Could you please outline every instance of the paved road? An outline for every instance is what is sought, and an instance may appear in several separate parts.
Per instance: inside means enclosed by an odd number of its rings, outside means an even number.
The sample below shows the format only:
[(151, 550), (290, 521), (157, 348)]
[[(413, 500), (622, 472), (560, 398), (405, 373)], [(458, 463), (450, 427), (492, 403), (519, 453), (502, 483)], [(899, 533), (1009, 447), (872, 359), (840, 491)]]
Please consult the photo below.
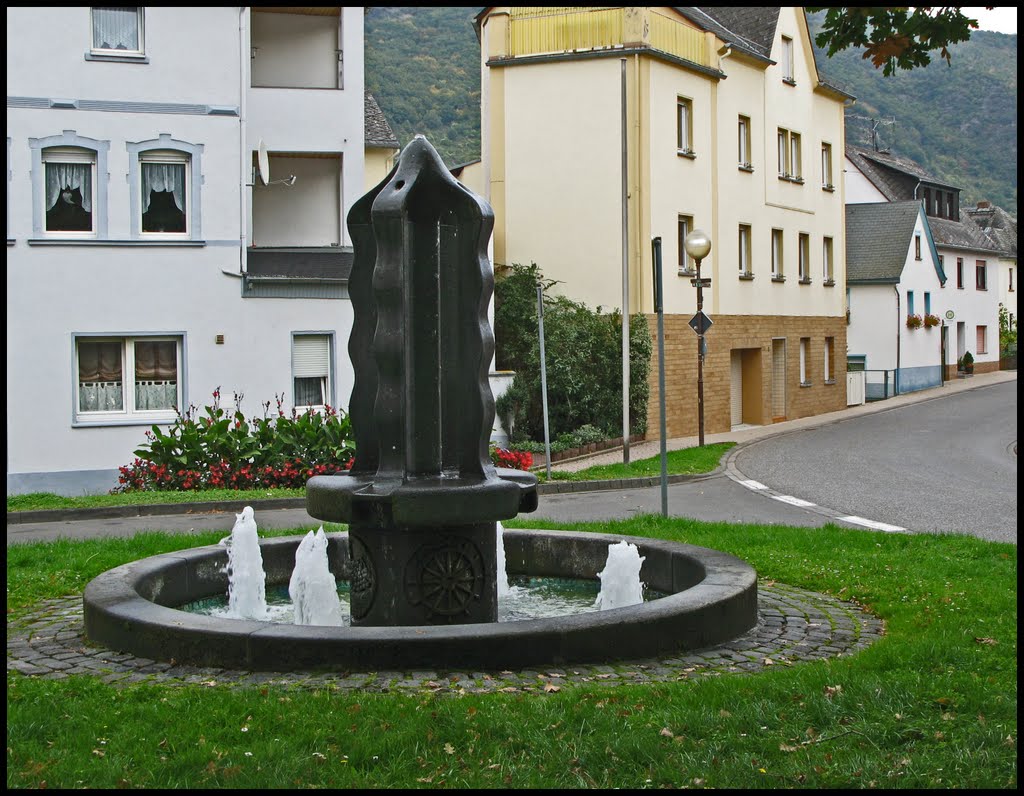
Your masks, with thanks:
[(814, 429), (768, 438), (743, 447), (734, 458), (734, 467), (747, 478), (769, 485), (772, 490), (830, 508), (841, 514), (853, 514), (920, 532), (961, 532), (996, 541), (1017, 542), (1017, 386), (1014, 380), (855, 418)]
[[(742, 444), (728, 457), (726, 470), (712, 476), (669, 487), (669, 514), (709, 521), (819, 527), (830, 522), (843, 527), (969, 532), (983, 538), (1016, 543), (1016, 373), (999, 372), (888, 400), (827, 415), (707, 437), (707, 442), (736, 441)], [(148, 529), (188, 533), (211, 529), (229, 531), (234, 521), (234, 513), (217, 513), (7, 524), (7, 542), (130, 535)], [(660, 487), (543, 496), (534, 517), (564, 522), (617, 519), (661, 511)], [(301, 509), (256, 510), (261, 529), (317, 528), (320, 523)], [(657, 454), (657, 442), (635, 446), (633, 460)], [(671, 449), (697, 444), (695, 439), (670, 440)], [(621, 453), (611, 453), (597, 460), (621, 460)]]

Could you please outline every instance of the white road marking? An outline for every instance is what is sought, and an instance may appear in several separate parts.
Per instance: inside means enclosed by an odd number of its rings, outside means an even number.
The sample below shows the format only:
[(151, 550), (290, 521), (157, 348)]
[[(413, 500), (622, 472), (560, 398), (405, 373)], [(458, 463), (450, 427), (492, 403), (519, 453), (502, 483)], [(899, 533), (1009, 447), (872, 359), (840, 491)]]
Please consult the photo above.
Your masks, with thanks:
[(799, 507), (811, 507), (816, 505), (814, 503), (790, 496), (780, 495), (771, 495), (772, 498)]
[(751, 489), (758, 490), (768, 489), (765, 485), (753, 480), (740, 480), (739, 483)]
[(838, 517), (839, 520), (872, 528), (878, 530), (893, 532), (905, 531), (908, 529), (898, 526), (891, 525), (854, 516), (845, 516), (843, 517)]

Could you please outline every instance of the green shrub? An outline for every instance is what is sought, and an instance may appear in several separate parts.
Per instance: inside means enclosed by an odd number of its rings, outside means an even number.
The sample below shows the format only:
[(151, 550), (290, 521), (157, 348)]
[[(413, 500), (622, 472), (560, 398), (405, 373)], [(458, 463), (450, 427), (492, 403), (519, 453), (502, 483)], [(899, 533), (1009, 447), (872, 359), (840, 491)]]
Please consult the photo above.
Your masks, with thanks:
[(146, 442), (136, 451), (133, 463), (119, 468), (119, 485), (113, 492), (157, 490), (249, 489), (267, 487), (303, 487), (312, 475), (335, 473), (350, 468), (354, 450), (350, 420), (346, 414), (328, 405), (322, 414), (309, 410), (300, 414), (293, 408), (290, 415), (283, 411), (283, 397), (276, 396), (276, 414), (271, 416), (269, 400), (263, 404), (263, 417), (246, 420), (240, 409), (242, 396), (235, 394), (235, 412), (229, 412), (220, 406), (220, 387), (213, 392), (213, 403), (205, 407), (205, 415), (200, 417), (194, 404), (178, 416), (165, 432), (155, 425), (146, 434)]
[[(621, 312), (604, 313), (562, 296), (547, 295), (555, 281), (545, 279), (535, 263), (528, 267), (514, 265), (505, 269), (496, 280), (495, 297), (496, 360), (499, 368), (516, 371), (512, 384), (496, 403), (496, 410), (513, 443), (543, 439), (543, 416), (537, 314), (537, 285), (541, 286), (544, 299), (545, 350), (547, 369), (549, 432), (554, 439), (586, 426), (596, 430), (601, 439), (621, 437), (622, 407)], [(630, 407), (631, 433), (642, 434), (646, 431), (651, 341), (645, 318), (637, 315), (630, 324)], [(563, 449), (584, 443), (564, 444)]]

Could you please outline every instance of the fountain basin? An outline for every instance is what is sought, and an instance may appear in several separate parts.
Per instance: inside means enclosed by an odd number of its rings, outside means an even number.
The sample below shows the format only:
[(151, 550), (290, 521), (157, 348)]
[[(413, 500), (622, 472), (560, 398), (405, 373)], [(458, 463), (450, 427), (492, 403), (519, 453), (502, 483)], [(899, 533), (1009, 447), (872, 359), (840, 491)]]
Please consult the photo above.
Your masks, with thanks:
[[(222, 546), (208, 546), (155, 556), (108, 570), (88, 584), (83, 597), (85, 633), (92, 642), (154, 660), (250, 671), (437, 669), (506, 670), (537, 666), (643, 658), (715, 645), (744, 634), (757, 623), (757, 574), (747, 562), (716, 550), (660, 540), (580, 532), (504, 530), (506, 568), (510, 575), (596, 579), (607, 559), (608, 545), (626, 539), (645, 557), (641, 577), (648, 587), (669, 595), (638, 605), (584, 614), (521, 621), (434, 626), (363, 627), (300, 626), (210, 617), (179, 611), (175, 607), (227, 591), (226, 552)], [(260, 540), (267, 584), (288, 583), (301, 535)], [(347, 533), (329, 534), (328, 555), (332, 573), (347, 579)]]

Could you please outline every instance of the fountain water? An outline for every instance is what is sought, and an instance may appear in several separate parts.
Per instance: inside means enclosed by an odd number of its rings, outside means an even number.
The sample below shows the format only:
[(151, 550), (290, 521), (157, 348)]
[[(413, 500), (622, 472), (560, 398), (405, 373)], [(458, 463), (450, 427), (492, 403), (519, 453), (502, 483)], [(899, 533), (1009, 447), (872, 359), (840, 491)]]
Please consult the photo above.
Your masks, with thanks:
[(253, 509), (246, 506), (236, 517), (230, 536), (220, 541), (226, 547), (228, 557), (226, 569), (229, 584), (228, 593), (229, 598), (228, 615), (235, 618), (260, 620), (267, 618), (267, 607), (265, 591), (265, 575)]
[(330, 571), (327, 551), (328, 541), (322, 525), (317, 532), (309, 531), (297, 548), (295, 559), (295, 566), (290, 579), (288, 591), (294, 607), (294, 624), (299, 625), (316, 625), (339, 626), (343, 624), (343, 609), (338, 595), (335, 576)]
[(606, 610), (640, 604), (643, 600), (643, 584), (640, 579), (641, 568), (645, 558), (639, 555), (637, 547), (623, 540), (608, 546), (608, 557), (604, 570), (597, 574), (601, 582), (601, 589), (594, 604), (602, 610)]
[[(316, 476), (307, 483), (307, 512), (320, 520), (347, 523), (349, 532), (312, 539), (318, 556), (315, 590), (301, 570), (296, 583), (318, 592), (325, 587), (322, 565), (325, 547), (330, 571), (350, 585), (352, 627), (285, 625), (260, 621), (264, 581), (238, 555), (244, 550), (261, 555), (267, 584), (283, 584), (294, 578), (299, 537), (257, 540), (250, 510), (239, 515), (238, 540), (228, 543), (228, 574), (239, 583), (236, 620), (187, 614), (176, 607), (224, 593), (224, 548), (198, 548), (132, 562), (104, 573), (87, 585), (83, 601), (86, 635), (90, 640), (147, 658), (259, 671), (287, 671), (311, 667), (341, 669), (449, 668), (498, 669), (647, 656), (716, 644), (750, 630), (757, 621), (757, 575), (749, 565), (723, 552), (634, 536), (633, 566), (650, 588), (667, 596), (652, 601), (583, 614), (505, 622), (496, 621), (504, 573), (528, 578), (587, 579), (618, 580), (616, 564), (608, 565), (608, 535), (561, 531), (502, 531), (497, 523), (537, 508), (536, 478), (530, 473), (494, 468), (487, 449), (495, 410), (488, 379), (495, 344), (487, 315), (495, 278), (486, 254), (494, 217), (488, 204), (456, 181), (427, 140), (418, 135), (402, 152), (389, 176), (354, 205), (347, 220), (355, 254), (348, 284), (354, 318), (349, 346), (355, 382), (349, 405), (356, 455), (348, 475)], [(620, 598), (601, 597), (602, 609)]]

